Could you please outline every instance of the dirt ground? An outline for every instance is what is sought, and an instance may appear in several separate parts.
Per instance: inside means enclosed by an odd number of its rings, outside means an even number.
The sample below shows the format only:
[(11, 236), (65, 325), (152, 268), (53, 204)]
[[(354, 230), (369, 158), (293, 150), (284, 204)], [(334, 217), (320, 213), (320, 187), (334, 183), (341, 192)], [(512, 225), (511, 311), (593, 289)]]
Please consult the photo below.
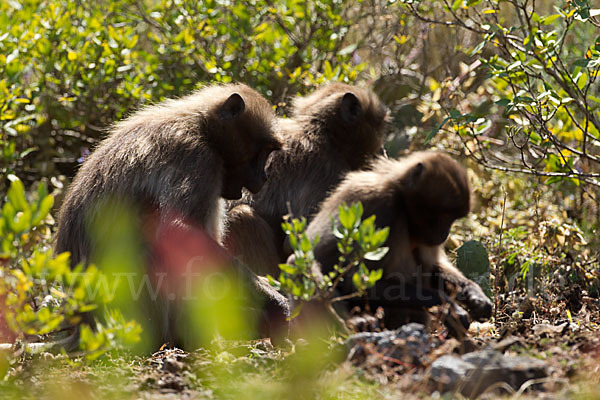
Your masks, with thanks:
[[(248, 342), (215, 341), (213, 348), (187, 352), (177, 349), (162, 349), (147, 357), (116, 353), (90, 363), (62, 354), (21, 355), (9, 362), (6, 377), (0, 385), (1, 398), (64, 399), (138, 398), (142, 399), (299, 398), (440, 398), (439, 388), (432, 380), (432, 366), (439, 357), (451, 354), (458, 356), (483, 349), (491, 349), (506, 356), (517, 356), (543, 361), (548, 375), (541, 379), (527, 381), (519, 387), (499, 383), (484, 389), (479, 398), (511, 397), (518, 398), (600, 398), (600, 345), (598, 299), (581, 299), (579, 312), (568, 319), (562, 311), (533, 302), (529, 311), (516, 314), (508, 301), (496, 315), (496, 323), (473, 323), (466, 337), (460, 340), (448, 337), (445, 327), (436, 324), (434, 311), (432, 325), (427, 331), (427, 343), (416, 343), (414, 338), (394, 341), (394, 358), (376, 344), (360, 342), (352, 351), (342, 338), (323, 341), (316, 345), (300, 340), (283, 349), (273, 347), (268, 339)], [(464, 396), (459, 384), (443, 398)]]

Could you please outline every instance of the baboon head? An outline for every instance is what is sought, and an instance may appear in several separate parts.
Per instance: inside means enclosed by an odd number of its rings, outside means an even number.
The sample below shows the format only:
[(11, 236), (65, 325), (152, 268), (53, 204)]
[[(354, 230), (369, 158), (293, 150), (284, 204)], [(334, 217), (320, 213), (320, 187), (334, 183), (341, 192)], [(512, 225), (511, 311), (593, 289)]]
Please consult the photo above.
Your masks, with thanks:
[(320, 88), (310, 95), (295, 99), (293, 104), (292, 117), (297, 120), (303, 120), (316, 121), (316, 125), (323, 126), (325, 131), (335, 148), (339, 150), (353, 169), (359, 168), (366, 160), (381, 149), (384, 141), (384, 126), (387, 121), (389, 112), (387, 108), (372, 91), (364, 88), (338, 83), (333, 83)]
[(207, 113), (207, 129), (208, 139), (220, 154), (224, 162), (225, 173), (221, 196), (227, 199), (237, 199), (241, 197), (243, 186), (253, 193), (258, 192), (266, 181), (265, 165), (270, 154), (282, 146), (274, 134), (275, 114), (269, 103), (257, 92), (243, 85), (233, 85), (233, 92), (223, 93), (215, 91), (214, 105)]
[(406, 159), (407, 171), (403, 179), (402, 184), (400, 204), (405, 210), (408, 223), (411, 241), (428, 246), (440, 245), (447, 239), (451, 226), (454, 221), (467, 215), (470, 208), (470, 188), (465, 169), (450, 157), (442, 153), (431, 152), (413, 154)]

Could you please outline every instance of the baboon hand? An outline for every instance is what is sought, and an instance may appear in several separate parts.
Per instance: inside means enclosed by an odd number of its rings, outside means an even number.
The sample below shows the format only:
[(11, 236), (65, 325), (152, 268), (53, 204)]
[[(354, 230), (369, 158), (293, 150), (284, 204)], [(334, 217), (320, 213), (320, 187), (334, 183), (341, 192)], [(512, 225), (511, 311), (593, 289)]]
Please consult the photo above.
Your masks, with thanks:
[(492, 316), (493, 305), (491, 301), (485, 294), (481, 288), (475, 282), (470, 282), (470, 284), (463, 286), (457, 295), (457, 300), (466, 306), (469, 312), (469, 315), (475, 320), (479, 321), (486, 320)]

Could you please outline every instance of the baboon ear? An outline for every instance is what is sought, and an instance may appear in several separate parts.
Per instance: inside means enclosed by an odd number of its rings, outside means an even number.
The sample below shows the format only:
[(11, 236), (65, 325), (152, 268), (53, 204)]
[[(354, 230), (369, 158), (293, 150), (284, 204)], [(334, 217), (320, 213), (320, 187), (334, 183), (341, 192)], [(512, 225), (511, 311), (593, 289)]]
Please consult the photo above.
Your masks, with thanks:
[(344, 122), (349, 123), (355, 123), (360, 115), (362, 111), (361, 105), (357, 97), (351, 92), (344, 93), (341, 103), (340, 110), (341, 116)]
[(408, 188), (415, 187), (418, 183), (424, 171), (424, 163), (420, 162), (410, 168), (403, 181), (404, 186)]
[(218, 108), (218, 114), (220, 118), (225, 120), (229, 120), (233, 119), (238, 116), (244, 111), (245, 107), (245, 103), (242, 97), (238, 93), (234, 93)]

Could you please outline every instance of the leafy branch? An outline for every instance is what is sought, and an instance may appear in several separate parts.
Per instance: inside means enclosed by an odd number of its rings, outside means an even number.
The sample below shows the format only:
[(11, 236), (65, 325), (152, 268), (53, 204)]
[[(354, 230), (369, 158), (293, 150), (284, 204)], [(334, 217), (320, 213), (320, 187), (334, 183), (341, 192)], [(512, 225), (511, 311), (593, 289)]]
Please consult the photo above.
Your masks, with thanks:
[[(388, 253), (388, 247), (383, 247), (389, 234), (389, 228), (376, 228), (374, 215), (362, 220), (363, 206), (359, 201), (351, 206), (343, 204), (338, 207), (338, 222), (332, 216), (332, 230), (339, 254), (338, 261), (328, 273), (324, 271), (315, 258), (314, 249), (319, 242), (319, 238), (310, 239), (306, 232), (307, 223), (305, 218), (284, 222), (282, 228), (288, 236), (289, 242), (294, 252), (293, 263), (280, 264), (281, 273), (278, 281), (269, 276), (270, 283), (301, 302), (291, 317), (295, 316), (300, 312), (303, 302), (316, 300), (324, 304), (329, 313), (344, 327), (345, 324), (333, 307), (335, 303), (364, 295), (369, 288), (373, 287), (383, 274), (382, 269), (369, 270), (365, 261), (379, 261)], [(338, 289), (341, 283), (350, 277), (354, 291), (348, 293), (340, 294)]]
[[(458, 31), (465, 30), (481, 39), (478, 45), (464, 49), (466, 56), (479, 58), (477, 73), (485, 73), (484, 87), (496, 96), (496, 102), (474, 110), (459, 94), (464, 88), (460, 87), (448, 88), (451, 95), (439, 98), (438, 104), (446, 113), (446, 118), (426, 135), (428, 141), (441, 131), (456, 134), (462, 141), (466, 154), (485, 167), (504, 171), (525, 173), (544, 177), (547, 184), (558, 182), (571, 182), (577, 185), (584, 183), (600, 188), (600, 100), (592, 89), (596, 85), (600, 71), (600, 37), (592, 39), (587, 32), (595, 23), (600, 10), (592, 9), (588, 0), (574, 1), (548, 15), (544, 6), (532, 1), (458, 0), (438, 5), (426, 2), (404, 0), (404, 6), (419, 20), (442, 25)], [(564, 46), (583, 37), (591, 38), (574, 53)], [(442, 13), (433, 11), (442, 7)], [(504, 130), (504, 137), (497, 135)]]

